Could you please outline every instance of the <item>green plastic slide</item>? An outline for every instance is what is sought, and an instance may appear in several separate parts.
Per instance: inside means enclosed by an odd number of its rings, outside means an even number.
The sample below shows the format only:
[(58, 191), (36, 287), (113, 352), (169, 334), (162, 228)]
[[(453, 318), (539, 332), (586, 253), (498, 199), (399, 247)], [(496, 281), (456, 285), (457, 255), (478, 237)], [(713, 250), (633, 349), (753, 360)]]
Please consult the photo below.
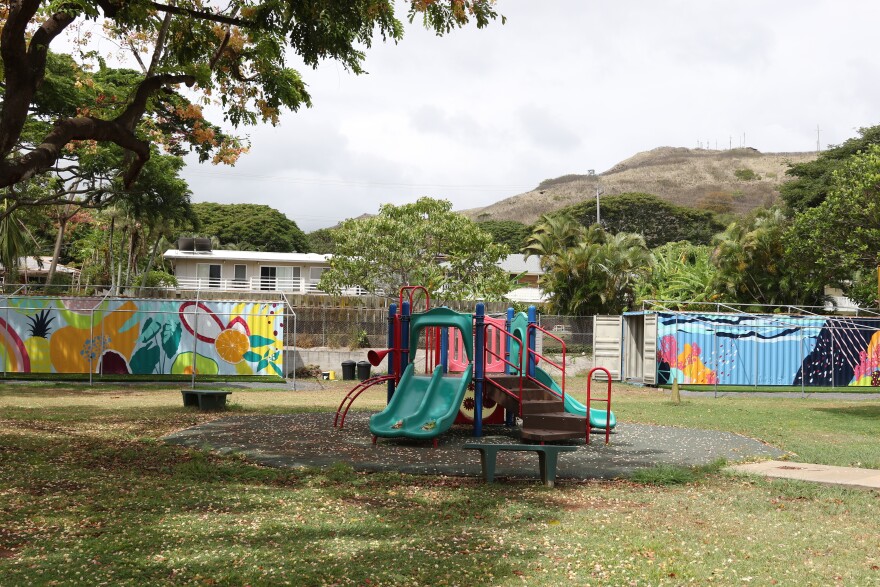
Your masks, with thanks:
[(466, 391), (472, 377), (472, 364), (464, 373), (452, 375), (444, 375), (440, 366), (436, 367), (431, 375), (414, 375), (414, 364), (409, 364), (404, 372), (391, 400), (383, 411), (370, 417), (370, 430), (373, 435), (384, 437), (404, 437), (418, 439), (433, 438), (447, 431), (452, 425), (458, 413)]
[[(570, 392), (565, 394), (564, 404), (566, 412), (582, 416), (586, 416), (586, 406), (574, 398)], [(562, 394), (561, 388), (551, 376), (540, 368), (536, 366), (535, 371), (535, 379), (547, 386), (558, 394)], [(599, 428), (604, 429), (606, 426), (606, 410), (602, 409), (591, 408), (590, 413), (590, 426), (594, 428)], [(616, 425), (616, 418), (612, 411), (609, 419), (612, 430)]]

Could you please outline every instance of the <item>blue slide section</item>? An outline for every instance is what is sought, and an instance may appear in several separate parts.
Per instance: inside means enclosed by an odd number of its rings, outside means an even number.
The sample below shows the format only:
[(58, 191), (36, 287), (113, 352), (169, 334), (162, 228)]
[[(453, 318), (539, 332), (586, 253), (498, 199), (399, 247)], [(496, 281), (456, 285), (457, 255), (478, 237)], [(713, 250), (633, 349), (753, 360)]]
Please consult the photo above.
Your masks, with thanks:
[(431, 375), (414, 375), (414, 366), (411, 362), (404, 372), (391, 400), (383, 411), (370, 417), (370, 432), (376, 436), (387, 437), (404, 437), (420, 439), (434, 438), (448, 430), (452, 425), (458, 413), (468, 386), (472, 377), (472, 364), (463, 373), (454, 375), (443, 375), (441, 366), (437, 366)]
[[(566, 412), (582, 416), (586, 416), (586, 406), (574, 398), (571, 393), (566, 393), (564, 398)], [(558, 394), (562, 395), (562, 389), (551, 376), (540, 368), (536, 366), (535, 371), (535, 379), (550, 388)], [(593, 428), (600, 428), (604, 429), (606, 426), (606, 410), (600, 410), (594, 408), (590, 410), (590, 426)], [(616, 425), (616, 419), (613, 411), (610, 415), (610, 428), (613, 429)]]

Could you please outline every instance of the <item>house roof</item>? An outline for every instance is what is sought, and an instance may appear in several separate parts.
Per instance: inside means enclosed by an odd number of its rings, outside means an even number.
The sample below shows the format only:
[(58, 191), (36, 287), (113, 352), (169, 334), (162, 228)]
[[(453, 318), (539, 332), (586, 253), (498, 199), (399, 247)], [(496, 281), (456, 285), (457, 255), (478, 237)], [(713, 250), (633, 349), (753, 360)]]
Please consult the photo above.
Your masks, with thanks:
[[(32, 275), (43, 275), (48, 273), (52, 260), (52, 256), (44, 256), (32, 257), (19, 257), (19, 272), (23, 273), (26, 272)], [(70, 274), (74, 275), (80, 272), (78, 269), (72, 268), (59, 263), (56, 266), (56, 273), (63, 274)], [(5, 268), (0, 267), (0, 273), (5, 273)]]
[(542, 275), (543, 271), (540, 265), (540, 256), (532, 256), (527, 258), (522, 254), (510, 254), (498, 264), (504, 271), (510, 274), (518, 274), (525, 273), (531, 275)]
[(548, 297), (540, 288), (534, 287), (522, 287), (517, 289), (512, 290), (504, 296), (507, 299), (514, 302), (527, 303), (543, 303), (548, 301)]
[(296, 263), (328, 263), (332, 255), (312, 253), (288, 253), (253, 251), (223, 250), (201, 251), (183, 251), (175, 249), (164, 252), (164, 258), (172, 260), (190, 259), (204, 262), (209, 261), (262, 261)]

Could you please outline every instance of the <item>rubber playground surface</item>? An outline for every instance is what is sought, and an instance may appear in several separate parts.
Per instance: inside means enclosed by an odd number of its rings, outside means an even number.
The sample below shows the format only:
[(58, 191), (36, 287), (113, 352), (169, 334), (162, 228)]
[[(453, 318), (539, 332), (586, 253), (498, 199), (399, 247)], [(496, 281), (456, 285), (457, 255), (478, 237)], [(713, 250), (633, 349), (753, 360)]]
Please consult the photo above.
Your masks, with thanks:
[[(380, 438), (374, 446), (368, 425), (370, 413), (350, 412), (341, 431), (333, 427), (333, 413), (302, 413), (282, 415), (230, 416), (180, 431), (165, 437), (166, 442), (228, 453), (239, 453), (257, 463), (277, 467), (328, 466), (342, 462), (360, 471), (397, 471), (405, 473), (481, 477), (479, 452), (463, 449), (463, 444), (476, 440), (470, 427), (455, 427), (439, 437), (439, 446), (433, 449), (431, 441), (412, 441)], [(619, 422), (608, 446), (604, 444), (604, 434), (593, 434), (590, 446), (582, 440), (568, 443), (579, 447), (577, 451), (559, 455), (557, 480), (607, 479), (625, 477), (636, 470), (661, 465), (694, 466), (708, 464), (722, 458), (732, 462), (762, 458), (780, 458), (785, 452), (756, 440), (732, 433)], [(502, 452), (498, 454), (496, 478), (503, 482), (506, 478), (539, 479), (537, 454), (530, 452)], [(515, 428), (493, 426), (484, 428), (483, 442), (507, 443), (519, 442)]]

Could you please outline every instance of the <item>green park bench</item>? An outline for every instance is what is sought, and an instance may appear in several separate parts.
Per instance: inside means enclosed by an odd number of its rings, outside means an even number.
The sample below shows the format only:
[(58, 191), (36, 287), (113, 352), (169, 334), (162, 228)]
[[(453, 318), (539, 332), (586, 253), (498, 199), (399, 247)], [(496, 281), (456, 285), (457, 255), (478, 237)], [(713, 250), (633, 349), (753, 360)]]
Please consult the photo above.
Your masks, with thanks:
[(201, 410), (205, 411), (218, 410), (224, 410), (226, 405), (226, 398), (233, 392), (218, 390), (206, 390), (187, 389), (181, 390), (184, 407), (197, 407)]
[(492, 483), (494, 479), (497, 453), (501, 451), (529, 451), (538, 453), (541, 479), (545, 486), (554, 487), (559, 452), (572, 452), (577, 450), (577, 446), (555, 445), (502, 444), (482, 443), (466, 443), (463, 449), (480, 450), (483, 479), (488, 483)]

